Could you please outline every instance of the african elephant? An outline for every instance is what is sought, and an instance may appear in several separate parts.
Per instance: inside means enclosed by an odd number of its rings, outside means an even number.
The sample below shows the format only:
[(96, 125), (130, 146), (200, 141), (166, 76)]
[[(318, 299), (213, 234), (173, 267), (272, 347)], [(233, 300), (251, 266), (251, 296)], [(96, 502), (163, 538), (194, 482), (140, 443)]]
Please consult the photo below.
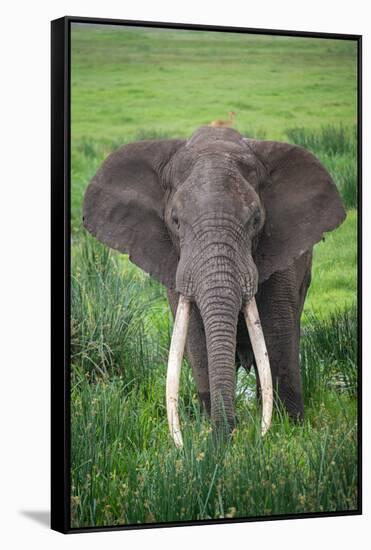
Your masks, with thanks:
[(182, 444), (177, 411), (179, 372), (184, 346), (194, 375), (200, 401), (216, 427), (227, 426), (227, 432), (235, 426), (234, 396), (235, 392), (236, 361), (247, 368), (254, 364), (263, 399), (263, 432), (270, 424), (272, 389), (292, 419), (302, 419), (304, 413), (299, 357), (300, 320), (307, 291), (310, 283), (313, 245), (322, 239), (323, 233), (334, 229), (344, 220), (345, 214), (338, 191), (327, 171), (313, 155), (301, 147), (285, 143), (245, 138), (232, 128), (205, 127), (196, 130), (188, 140), (179, 139), (142, 141), (125, 145), (107, 158), (90, 183), (84, 198), (83, 224), (89, 232), (106, 245), (129, 255), (133, 262), (167, 287), (169, 303), (176, 317), (170, 353), (168, 383), (168, 412), (171, 431), (177, 445)]

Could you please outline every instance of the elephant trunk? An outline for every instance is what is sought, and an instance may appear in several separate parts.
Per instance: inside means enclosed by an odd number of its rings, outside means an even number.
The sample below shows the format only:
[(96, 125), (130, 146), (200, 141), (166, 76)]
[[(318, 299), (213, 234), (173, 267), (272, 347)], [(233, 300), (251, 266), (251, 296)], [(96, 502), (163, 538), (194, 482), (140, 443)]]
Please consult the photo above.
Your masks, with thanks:
[(235, 275), (235, 270), (232, 265), (225, 265), (222, 270), (222, 275), (211, 259), (208, 266), (204, 264), (204, 269), (209, 271), (208, 275), (203, 274), (201, 283), (196, 281), (197, 294), (196, 301), (204, 324), (208, 357), (208, 361), (211, 407), (211, 419), (216, 428), (218, 433), (224, 432), (226, 427), (232, 430), (235, 424), (234, 398), (235, 392), (235, 377), (236, 373), (235, 364), (236, 338), (238, 316), (241, 308), (242, 296), (240, 285), (236, 284)]

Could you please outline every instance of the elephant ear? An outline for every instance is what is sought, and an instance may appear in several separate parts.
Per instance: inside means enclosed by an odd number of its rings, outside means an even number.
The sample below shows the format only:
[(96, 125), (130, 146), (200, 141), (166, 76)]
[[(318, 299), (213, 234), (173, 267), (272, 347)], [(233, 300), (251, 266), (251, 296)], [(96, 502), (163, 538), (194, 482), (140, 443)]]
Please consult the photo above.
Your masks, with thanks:
[(263, 166), (263, 173), (260, 196), (266, 211), (266, 220), (260, 236), (256, 254), (256, 262), (259, 273), (259, 283), (268, 279), (273, 272), (285, 270), (297, 258), (322, 238), (324, 233), (333, 230), (345, 220), (345, 213), (339, 193), (327, 170), (310, 152), (298, 146), (271, 141), (244, 140)]
[(180, 140), (158, 140), (133, 143), (122, 147), (108, 157), (91, 181), (85, 193), (83, 209), (83, 223), (86, 229), (100, 241), (110, 247), (124, 253), (128, 253), (132, 261), (167, 287), (172, 288), (175, 284), (175, 276), (178, 260), (177, 255), (164, 222), (164, 189), (161, 184), (161, 175), (165, 165), (184, 142)]

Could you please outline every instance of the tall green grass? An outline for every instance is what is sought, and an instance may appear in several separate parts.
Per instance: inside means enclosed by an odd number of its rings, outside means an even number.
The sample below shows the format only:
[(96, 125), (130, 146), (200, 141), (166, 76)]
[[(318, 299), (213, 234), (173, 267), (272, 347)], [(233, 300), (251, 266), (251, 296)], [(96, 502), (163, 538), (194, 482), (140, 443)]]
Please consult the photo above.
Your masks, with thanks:
[[(112, 525), (255, 516), (355, 509), (357, 505), (357, 452), (356, 403), (353, 397), (356, 381), (354, 340), (356, 335), (354, 311), (350, 310), (326, 324), (313, 320), (302, 338), (303, 376), (306, 405), (306, 419), (303, 425), (295, 426), (282, 414), (276, 414), (269, 435), (262, 439), (259, 433), (260, 413), (254, 397), (245, 396), (244, 387), (251, 387), (251, 377), (243, 373), (237, 397), (238, 428), (229, 444), (217, 447), (211, 435), (211, 426), (201, 415), (189, 369), (183, 368), (181, 383), (180, 410), (185, 446), (183, 451), (176, 450), (169, 438), (164, 400), (165, 390), (165, 363), (157, 372), (147, 363), (148, 376), (140, 379), (138, 374), (132, 384), (122, 377), (114, 376), (97, 378), (93, 384), (78, 368), (74, 370), (72, 393), (72, 526)], [(344, 384), (344, 375), (350, 377), (351, 383)]]
[(71, 361), (85, 372), (95, 377), (116, 374), (128, 381), (132, 380), (134, 374), (139, 378), (146, 376), (147, 370), (143, 366), (150, 364), (155, 368), (164, 358), (168, 350), (170, 314), (166, 305), (164, 288), (130, 264), (127, 258), (111, 251), (85, 233), (73, 247), (71, 290)]
[(356, 157), (356, 127), (346, 127), (342, 124), (336, 125), (330, 125), (322, 126), (319, 130), (315, 130), (306, 128), (294, 128), (286, 130), (287, 137), (296, 144), (311, 150), (315, 153), (319, 154), (336, 155), (352, 154)]
[(254, 403), (238, 403), (239, 426), (230, 443), (220, 448), (216, 447), (207, 421), (201, 418), (194, 405), (195, 413), (190, 417), (181, 397), (180, 409), (185, 445), (182, 451), (176, 450), (168, 435), (164, 398), (165, 374), (146, 382), (135, 390), (125, 386), (121, 379), (115, 377), (92, 384), (84, 379), (72, 389), (72, 526), (77, 527), (244, 517), (311, 512), (351, 510), (357, 508), (357, 439), (354, 402), (343, 396), (330, 392), (322, 405), (307, 409), (307, 419), (302, 426), (294, 426), (285, 418), (275, 417), (269, 435), (262, 440), (259, 430), (259, 414)]
[(312, 313), (307, 313), (302, 333), (301, 348), (301, 368), (305, 400), (307, 404), (313, 404), (324, 400), (328, 391), (335, 389), (340, 393), (345, 393), (355, 398), (357, 391), (357, 368), (358, 364), (357, 349), (357, 314), (355, 306), (346, 309), (333, 312), (327, 317), (320, 319)]
[(254, 395), (255, 376), (240, 372), (237, 386), (236, 407), (239, 425), (230, 443), (219, 448), (212, 437), (210, 424), (201, 414), (190, 369), (185, 363), (181, 378), (180, 412), (185, 444), (183, 452), (176, 450), (168, 435), (165, 402), (166, 359), (172, 322), (162, 287), (129, 265), (126, 258), (108, 250), (88, 236), (75, 244), (72, 265), (72, 367), (71, 376), (72, 526), (77, 527), (193, 520), (356, 509), (357, 503), (357, 446), (355, 393), (357, 388), (356, 311), (351, 308), (324, 318), (307, 313), (303, 325), (301, 359), (307, 420), (300, 426), (294, 426), (282, 412), (275, 414), (271, 431), (263, 440), (260, 435), (260, 411)]

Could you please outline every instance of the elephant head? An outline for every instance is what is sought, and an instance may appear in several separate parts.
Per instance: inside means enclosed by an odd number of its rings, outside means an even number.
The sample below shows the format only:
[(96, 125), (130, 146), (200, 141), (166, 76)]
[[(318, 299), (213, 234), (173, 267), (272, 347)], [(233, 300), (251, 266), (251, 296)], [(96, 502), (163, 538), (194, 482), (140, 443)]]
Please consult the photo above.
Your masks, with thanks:
[(180, 298), (170, 352), (168, 383), (168, 413), (172, 432), (177, 444), (181, 444), (177, 411), (177, 387), (190, 307), (195, 302), (204, 324), (208, 357), (212, 420), (218, 425), (224, 416), (232, 427), (234, 422), (235, 358), (237, 320), (240, 310), (244, 312), (261, 381), (263, 401), (263, 432), (269, 426), (271, 411), (272, 389), (266, 351), (254, 298), (258, 285), (268, 279), (274, 272), (285, 270), (296, 259), (322, 238), (324, 232), (332, 230), (342, 222), (345, 215), (337, 189), (326, 170), (312, 154), (300, 147), (284, 143), (247, 139), (231, 128), (200, 127), (188, 140), (162, 140), (137, 142), (124, 146), (106, 159), (88, 187), (84, 201), (84, 225), (96, 238), (112, 248), (129, 254), (132, 261), (167, 287), (178, 291)]

